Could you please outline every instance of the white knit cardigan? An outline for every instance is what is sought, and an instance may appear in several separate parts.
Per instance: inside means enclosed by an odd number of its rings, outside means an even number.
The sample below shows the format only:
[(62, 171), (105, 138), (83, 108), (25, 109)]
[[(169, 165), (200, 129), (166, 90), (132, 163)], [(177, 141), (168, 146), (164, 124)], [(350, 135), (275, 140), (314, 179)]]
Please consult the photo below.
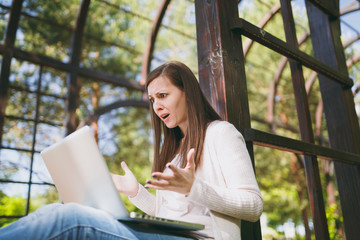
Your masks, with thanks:
[[(198, 167), (202, 168), (206, 174), (202, 179), (196, 178), (188, 196), (191, 200), (208, 208), (210, 211), (215, 239), (222, 240), (232, 239), (237, 240), (241, 239), (241, 219), (253, 222), (257, 221), (260, 217), (263, 207), (263, 200), (259, 188), (257, 184), (249, 155), (242, 135), (233, 125), (225, 121), (214, 121), (207, 128), (204, 145), (202, 162)], [(158, 208), (156, 198), (140, 185), (139, 192), (135, 197), (129, 198), (132, 203), (147, 214), (156, 216)]]

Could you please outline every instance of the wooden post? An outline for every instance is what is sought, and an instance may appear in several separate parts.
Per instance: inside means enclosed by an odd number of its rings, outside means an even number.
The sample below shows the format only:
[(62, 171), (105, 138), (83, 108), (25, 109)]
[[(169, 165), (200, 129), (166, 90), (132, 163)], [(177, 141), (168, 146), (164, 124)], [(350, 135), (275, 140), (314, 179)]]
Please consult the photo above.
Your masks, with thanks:
[[(199, 77), (201, 88), (211, 104), (223, 119), (227, 120), (233, 124), (240, 132), (244, 134), (244, 129), (250, 128), (250, 119), (243, 52), (241, 38), (230, 30), (230, 23), (239, 17), (238, 12), (237, 0), (196, 0), (195, 4), (198, 52), (199, 70)], [(242, 220), (241, 229), (242, 239), (261, 239), (260, 223), (250, 223)], [(249, 153), (253, 162), (253, 145), (248, 141), (247, 145)]]
[[(304, 165), (306, 176), (309, 200), (314, 224), (314, 230), (316, 238), (324, 240), (330, 239), (329, 234), (322, 191), (320, 176), (317, 157), (313, 155), (304, 155)], [(302, 66), (299, 62), (289, 59), (291, 71), (293, 87), (296, 103), (297, 115), (300, 133), (302, 141), (311, 143), (315, 143), (309, 107), (305, 85)], [(284, 25), (284, 27), (287, 43), (293, 47), (298, 48), (294, 18), (292, 13), (291, 2), (287, 0), (281, 0), (281, 9)]]
[(4, 49), (3, 53), (2, 58), (0, 73), (0, 148), (2, 145), (2, 141), (3, 129), (5, 118), (5, 111), (7, 103), (8, 97), (8, 90), (11, 62), (14, 53), (14, 45), (16, 37), (16, 34), (18, 27), (23, 0), (13, 0), (10, 12), (10, 16), (6, 30), (5, 34)]
[(66, 136), (74, 131), (75, 131), (79, 123), (79, 121), (76, 115), (76, 110), (78, 106), (79, 93), (80, 87), (78, 82), (79, 68), (80, 61), (81, 55), (81, 44), (82, 40), (83, 32), (85, 26), (88, 9), (90, 4), (90, 0), (83, 0), (80, 7), (77, 18), (75, 27), (73, 31), (70, 52), (70, 61), (71, 69), (69, 73), (67, 78), (68, 94), (66, 102), (66, 111), (67, 115), (66, 122)]
[[(341, 85), (329, 78), (320, 74), (319, 76), (320, 88), (324, 105), (324, 110), (327, 122), (330, 144), (332, 148), (358, 154), (360, 153), (360, 133), (358, 120), (355, 111), (354, 102), (351, 89), (347, 88), (344, 89)], [(315, 57), (332, 67), (348, 75), (343, 49), (340, 38), (340, 22), (338, 18), (333, 19), (323, 12), (310, 2), (306, 0), (306, 4), (308, 15), (312, 41)], [(334, 162), (335, 171), (343, 216), (346, 238), (347, 240), (358, 239), (360, 235), (360, 171), (359, 166), (347, 164), (339, 162)], [(334, 0), (329, 1), (328, 8), (336, 5), (339, 12), (339, 2)]]

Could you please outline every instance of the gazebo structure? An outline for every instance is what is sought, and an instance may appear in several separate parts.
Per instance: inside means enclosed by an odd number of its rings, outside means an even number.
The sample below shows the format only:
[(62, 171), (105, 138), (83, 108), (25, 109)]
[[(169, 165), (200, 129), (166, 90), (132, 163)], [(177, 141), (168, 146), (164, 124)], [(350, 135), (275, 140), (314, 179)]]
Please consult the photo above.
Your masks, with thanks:
[[(304, 4), (306, 8), (309, 27), (304, 35), (298, 39), (291, 1), (281, 0), (271, 6), (269, 11), (257, 25), (239, 17), (239, 5), (242, 1), (232, 0), (196, 0), (188, 2), (194, 6), (196, 18), (196, 35), (198, 62), (198, 74), (201, 87), (213, 106), (223, 118), (234, 124), (244, 136), (256, 170), (256, 154), (254, 154), (254, 145), (294, 153), (302, 156), (307, 184), (308, 199), (311, 210), (314, 233), (317, 239), (330, 239), (319, 169), (318, 159), (324, 159), (334, 164), (346, 239), (357, 239), (360, 235), (360, 145), (359, 119), (356, 113), (354, 95), (358, 90), (349, 76), (348, 66), (359, 61), (359, 55), (347, 62), (344, 53), (344, 48), (358, 40), (360, 35), (342, 45), (340, 26), (341, 15), (360, 9), (360, 1), (355, 1), (344, 9), (339, 10), (339, 0), (306, 0)], [(78, 8), (76, 21), (71, 31), (71, 42), (67, 61), (58, 60), (42, 54), (30, 52), (17, 47), (15, 43), (19, 33), (19, 23), (22, 17), (33, 18), (37, 21), (47, 21), (38, 17), (27, 16), (22, 10), (27, 1), (13, 0), (10, 6), (1, 4), (3, 11), (8, 11), (9, 16), (3, 42), (0, 43), (1, 63), (0, 88), (0, 150), (10, 150), (26, 152), (31, 155), (29, 180), (25, 181), (5, 178), (0, 180), (2, 184), (24, 184), (28, 186), (27, 208), (25, 214), (29, 212), (31, 185), (38, 184), (32, 178), (34, 156), (39, 152), (35, 145), (37, 138), (37, 128), (44, 123), (60, 127), (62, 125), (68, 135), (82, 124), (90, 124), (109, 111), (122, 107), (147, 107), (148, 103), (141, 97), (143, 93), (143, 80), (150, 69), (157, 38), (171, 0), (163, 0), (152, 23), (152, 28), (142, 55), (141, 76), (139, 81), (131, 81), (125, 76), (117, 76), (84, 66), (82, 62), (82, 44), (87, 36), (84, 30), (92, 1), (83, 0)], [(279, 135), (272, 131), (265, 131), (252, 127), (251, 123), (255, 119), (250, 113), (247, 76), (246, 65), (246, 57), (254, 42), (283, 56), (278, 64), (277, 74), (269, 90), (269, 106), (266, 119), (259, 119), (273, 128), (275, 125), (273, 105), (276, 97), (276, 86), (287, 63), (290, 65), (292, 85), (296, 106), (299, 140)], [(89, 78), (102, 83), (111, 84), (135, 91), (140, 97), (117, 100), (107, 105), (97, 108), (80, 122), (78, 116), (80, 83), (78, 78)], [(318, 79), (327, 129), (329, 146), (319, 145), (316, 141), (318, 127), (314, 132), (308, 100), (308, 85)], [(38, 86), (31, 89), (12, 86), (11, 71), (13, 59), (30, 62), (40, 66)], [(33, 122), (32, 145), (28, 147), (21, 147), (5, 144), (4, 139), (6, 121)], [(16, 116), (6, 114), (10, 96), (18, 91), (32, 93), (36, 104), (33, 119), (26, 119), (20, 115)], [(66, 93), (62, 95), (49, 94), (41, 88), (41, 72), (43, 68), (52, 68), (66, 73)], [(42, 95), (65, 100), (66, 119), (64, 124), (48, 122), (40, 113)], [(262, 239), (260, 222), (254, 223), (242, 222), (242, 239)], [(281, 14), (286, 41), (266, 30), (265, 26), (277, 14)], [(313, 56), (301, 49), (301, 44), (311, 37)], [(308, 80), (304, 79), (304, 67), (314, 72)], [(18, 218), (22, 215), (10, 216), (0, 214), (0, 218)], [(99, 2), (117, 7), (117, 4), (99, 0)], [(2, 162), (4, 154), (0, 155), (0, 167)], [(126, 8), (121, 11), (132, 12)], [(315, 117), (321, 119), (321, 113)]]

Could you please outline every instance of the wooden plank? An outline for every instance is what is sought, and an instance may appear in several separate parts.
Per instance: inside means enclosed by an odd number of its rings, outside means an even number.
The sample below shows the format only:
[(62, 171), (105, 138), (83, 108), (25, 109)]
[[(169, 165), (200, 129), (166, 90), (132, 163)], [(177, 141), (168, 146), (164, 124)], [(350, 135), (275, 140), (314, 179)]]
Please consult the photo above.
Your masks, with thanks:
[(135, 90), (143, 91), (145, 90), (144, 86), (141, 86), (140, 84), (133, 80), (131, 80), (121, 77), (114, 76), (103, 72), (96, 71), (91, 69), (83, 68), (79, 68), (78, 72), (79, 76), (85, 77), (96, 80), (100, 82), (103, 82), (112, 84), (116, 86), (124, 87)]
[(14, 57), (21, 60), (27, 61), (48, 67), (54, 68), (59, 70), (64, 71), (70, 72), (72, 67), (71, 65), (47, 56), (40, 54), (24, 51), (18, 48), (14, 48)]
[[(280, 10), (281, 6), (280, 3), (276, 3), (276, 4), (271, 7), (271, 8), (263, 17), (259, 22), (257, 25), (257, 27), (262, 28), (264, 28), (273, 18)], [(243, 48), (245, 59), (253, 44), (253, 40), (249, 39), (251, 41), (246, 41)]]
[[(35, 119), (31, 119), (17, 116), (9, 115), (5, 115), (6, 120), (7, 119), (20, 121), (29, 122), (35, 122)], [(44, 120), (39, 120), (38, 123), (47, 124), (47, 125), (56, 126), (63, 126), (63, 123), (61, 122), (48, 121)]]
[(117, 109), (123, 107), (135, 107), (144, 108), (148, 109), (149, 105), (148, 101), (132, 99), (128, 99), (130, 100), (120, 100), (112, 103), (105, 106), (100, 107), (95, 110), (93, 114), (90, 115), (78, 125), (81, 127), (85, 125), (89, 125), (95, 121), (102, 115), (107, 113), (114, 109)]
[(147, 75), (150, 70), (151, 61), (153, 57), (153, 52), (157, 36), (164, 16), (165, 16), (166, 11), (168, 6), (169, 5), (171, 0), (163, 0), (163, 1), (158, 11), (157, 15), (153, 21), (151, 32), (149, 35), (147, 42), (146, 47), (143, 53), (142, 69), (141, 73), (142, 77), (141, 84), (145, 85)]
[[(314, 229), (315, 235), (317, 239), (329, 240), (330, 238), (328, 228), (321, 183), (317, 157), (313, 155), (304, 155), (304, 168), (306, 173), (305, 176), (307, 180), (307, 185), (309, 201), (313, 219)], [(289, 59), (294, 93), (296, 105), (298, 122), (302, 141), (314, 144), (315, 143), (309, 107), (307, 93), (305, 87), (305, 83), (302, 66), (299, 62)], [(286, 39), (287, 43), (298, 50), (298, 43), (296, 35), (295, 23), (292, 12), (291, 2), (287, 0), (281, 0), (281, 9)]]
[[(90, 78), (100, 82), (104, 82), (112, 84), (116, 86), (126, 87), (127, 88), (137, 90), (144, 91), (144, 87), (134, 81), (124, 78), (115, 76), (102, 72), (82, 67), (77, 70), (80, 77), (81, 76)], [(71, 72), (73, 68), (73, 65), (69, 63), (66, 63), (41, 54), (30, 53), (14, 47), (13, 53), (13, 57), (18, 59), (45, 66), (54, 68), (62, 71)], [(4, 53), (5, 49), (4, 45), (0, 45), (0, 53)]]
[[(335, 149), (358, 154), (360, 153), (359, 142), (360, 144), (360, 132), (358, 120), (356, 115), (353, 96), (350, 89), (343, 89), (338, 83), (331, 81), (324, 75), (319, 75), (320, 88), (324, 105), (324, 110), (327, 122), (327, 127), (331, 146)], [(311, 33), (314, 52), (315, 57), (335, 69), (337, 69), (347, 75), (347, 70), (344, 53), (341, 43), (340, 36), (340, 19), (332, 20), (325, 14), (310, 2), (306, 0), (306, 5)], [(359, 221), (360, 223), (360, 170), (359, 166), (350, 165), (342, 163), (336, 162), (334, 164), (343, 217), (346, 239), (350, 240), (359, 238), (360, 234)], [(328, 0), (334, 2), (336, 0)]]
[(235, 35), (229, 28), (229, 23), (232, 15), (237, 16), (237, 4), (235, 0), (226, 1), (226, 4), (219, 0), (213, 2), (201, 1), (195, 2), (197, 27), (198, 55), (200, 84), (209, 101), (222, 118), (231, 122), (241, 131), (246, 127), (250, 126), (249, 108), (248, 103), (246, 79), (241, 38)]
[(343, 163), (350, 164), (360, 166), (360, 155), (348, 152), (338, 150), (327, 147), (321, 146), (315, 144), (309, 143), (299, 140), (289, 138), (282, 136), (276, 135), (258, 130), (249, 128), (244, 130), (244, 137), (246, 141), (250, 141), (257, 145), (294, 153), (304, 155), (311, 155), (316, 156), (323, 159)]
[(239, 31), (243, 35), (250, 38), (267, 47), (289, 58), (291, 58), (302, 63), (305, 66), (336, 81), (340, 83), (345, 88), (350, 88), (353, 84), (353, 80), (345, 74), (334, 69), (322, 62), (293, 47), (262, 29), (259, 28), (243, 19), (238, 18), (233, 20), (231, 24), (231, 29), (235, 31)]
[[(229, 26), (231, 19), (238, 18), (238, 6), (237, 0), (215, 0), (211, 1), (205, 0), (196, 0), (195, 5), (197, 37), (200, 85), (209, 101), (222, 118), (227, 120), (232, 123), (241, 132), (250, 127), (250, 115), (249, 111), (248, 100), (243, 52), (241, 38), (232, 32)], [(260, 222), (252, 223), (246, 221), (242, 221), (241, 226), (241, 233), (242, 239), (261, 239)], [(250, 156), (254, 163), (253, 147), (250, 141), (247, 146)]]
[(340, 15), (337, 7), (336, 6), (334, 1), (324, 0), (307, 0), (311, 2), (327, 14), (333, 19), (340, 17)]

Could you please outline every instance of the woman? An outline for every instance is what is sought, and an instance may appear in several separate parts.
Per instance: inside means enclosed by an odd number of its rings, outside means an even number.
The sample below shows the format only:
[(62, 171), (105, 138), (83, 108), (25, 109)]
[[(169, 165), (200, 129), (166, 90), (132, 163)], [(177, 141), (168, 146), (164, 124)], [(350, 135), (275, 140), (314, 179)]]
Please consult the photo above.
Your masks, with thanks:
[[(154, 161), (152, 179), (147, 180), (146, 186), (140, 185), (130, 170), (123, 161), (121, 165), (125, 172), (124, 176), (113, 174), (113, 180), (119, 192), (128, 195), (130, 200), (139, 208), (149, 215), (185, 221), (200, 223), (205, 225), (205, 230), (198, 233), (206, 238), (225, 239), (241, 239), (240, 230), (241, 219), (249, 221), (257, 221), (262, 213), (262, 199), (243, 137), (230, 122), (222, 121), (206, 100), (194, 75), (188, 67), (179, 62), (169, 62), (155, 69), (148, 75), (146, 86), (150, 102), (152, 121), (155, 134), (155, 142)], [(47, 221), (58, 227), (60, 221), (72, 229), (78, 234), (84, 231), (84, 225), (89, 227), (98, 234), (104, 233), (119, 237), (127, 237), (131, 239), (160, 239), (165, 235), (153, 229), (140, 229), (136, 226), (131, 226), (103, 217), (99, 224), (99, 210), (90, 209), (85, 210), (82, 205), (57, 206), (58, 212), (53, 212), (55, 220)], [(51, 217), (49, 210), (40, 209), (42, 218), (29, 216), (16, 222), (17, 226), (27, 226), (19, 223), (21, 221), (25, 222), (38, 221)], [(56, 231), (62, 236), (69, 233), (62, 224)], [(65, 208), (76, 217), (76, 222), (65, 213)], [(149, 193), (145, 188), (156, 189), (156, 196)], [(166, 235), (165, 239), (183, 239), (176, 236)]]

